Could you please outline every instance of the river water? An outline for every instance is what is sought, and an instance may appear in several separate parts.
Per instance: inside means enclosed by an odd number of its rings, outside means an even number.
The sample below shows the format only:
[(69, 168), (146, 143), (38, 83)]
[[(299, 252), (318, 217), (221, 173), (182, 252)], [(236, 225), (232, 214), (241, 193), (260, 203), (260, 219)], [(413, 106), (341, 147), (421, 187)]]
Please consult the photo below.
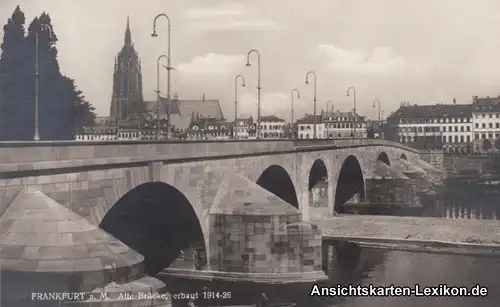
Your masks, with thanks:
[[(331, 307), (335, 306), (350, 307), (422, 307), (467, 307), (482, 306), (487, 307), (500, 306), (500, 259), (437, 254), (404, 252), (363, 248), (360, 253), (348, 252), (336, 255), (329, 263), (329, 285), (338, 285), (411, 286), (418, 285), (422, 287), (442, 285), (471, 287), (478, 285), (488, 288), (488, 296), (482, 298), (460, 297), (376, 297), (310, 297), (311, 285), (291, 286), (287, 288), (274, 286), (259, 287), (250, 285), (213, 283), (204, 284), (213, 289), (218, 289), (232, 292), (232, 297), (238, 299), (232, 304), (254, 304), (259, 292), (265, 291), (271, 302), (294, 302), (300, 307), (318, 306)], [(500, 194), (489, 192), (484, 187), (474, 183), (467, 183), (462, 179), (449, 179), (437, 195), (424, 198), (425, 208), (417, 215), (456, 218), (500, 219)], [(201, 286), (189, 281), (177, 280), (173, 282), (178, 289), (193, 289)], [(405, 212), (398, 211), (397, 215), (406, 215)]]

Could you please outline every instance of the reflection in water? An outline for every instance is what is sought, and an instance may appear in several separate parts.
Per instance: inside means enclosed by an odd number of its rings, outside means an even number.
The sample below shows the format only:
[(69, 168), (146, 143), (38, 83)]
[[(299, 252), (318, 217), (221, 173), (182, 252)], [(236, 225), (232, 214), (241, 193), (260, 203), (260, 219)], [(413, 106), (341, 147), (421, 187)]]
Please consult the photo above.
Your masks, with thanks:
[[(471, 287), (479, 284), (489, 288), (489, 295), (485, 298), (471, 298), (449, 297), (444, 298), (422, 297), (386, 297), (382, 298), (364, 297), (350, 297), (346, 298), (332, 297), (327, 298), (309, 297), (312, 285), (263, 285), (214, 282), (196, 282), (188, 280), (168, 280), (170, 291), (182, 291), (191, 292), (199, 290), (206, 286), (215, 291), (230, 291), (236, 300), (206, 303), (197, 306), (208, 306), (236, 304), (254, 304), (261, 292), (265, 292), (272, 302), (296, 302), (298, 307), (334, 307), (422, 307), (483, 307), (500, 306), (500, 259), (483, 258), (452, 255), (416, 253), (363, 248), (343, 243), (329, 249), (328, 270), (329, 281), (323, 284), (331, 286), (340, 285), (373, 285), (377, 286), (404, 285), (436, 286), (440, 284)], [(464, 218), (499, 219), (500, 215), (499, 195), (493, 191), (486, 192), (483, 186), (458, 180), (449, 180), (444, 188), (435, 195), (425, 197), (422, 201), (424, 208), (418, 215), (452, 218)], [(416, 215), (415, 211), (410, 213), (399, 210), (391, 214), (404, 215)]]

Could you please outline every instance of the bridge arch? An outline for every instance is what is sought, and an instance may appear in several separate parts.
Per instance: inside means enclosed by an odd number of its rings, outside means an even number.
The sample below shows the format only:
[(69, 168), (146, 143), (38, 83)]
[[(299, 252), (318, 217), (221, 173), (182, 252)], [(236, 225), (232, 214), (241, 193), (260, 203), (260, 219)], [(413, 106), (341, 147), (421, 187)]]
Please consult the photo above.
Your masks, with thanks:
[(380, 161), (389, 166), (391, 165), (389, 158), (386, 152), (382, 152), (378, 155), (377, 160)]
[(406, 155), (404, 152), (400, 157), (401, 160), (408, 160)]
[(343, 205), (355, 195), (358, 194), (360, 202), (365, 200), (365, 182), (361, 166), (356, 156), (350, 154), (343, 162), (337, 181), (337, 185), (335, 194), (334, 211), (338, 213), (344, 213)]
[(176, 258), (181, 250), (192, 247), (201, 248), (206, 251), (205, 240), (200, 222), (191, 204), (183, 194), (173, 186), (163, 182), (148, 182), (135, 187), (119, 199), (111, 209), (106, 213), (99, 226), (106, 231), (145, 257), (145, 270), (147, 274), (154, 275), (171, 264)]
[(297, 194), (292, 180), (290, 176), (286, 170), (282, 167), (278, 165), (271, 165), (261, 174), (257, 180), (256, 184), (267, 190), (288, 203), (298, 209), (299, 208)]
[(314, 161), (314, 162), (309, 172), (308, 186), (309, 196), (309, 204), (313, 206), (318, 206), (320, 203), (320, 199), (322, 195), (324, 197), (328, 195), (328, 186), (327, 182), (328, 178), (328, 173), (327, 168), (325, 163), (322, 159), (318, 159)]

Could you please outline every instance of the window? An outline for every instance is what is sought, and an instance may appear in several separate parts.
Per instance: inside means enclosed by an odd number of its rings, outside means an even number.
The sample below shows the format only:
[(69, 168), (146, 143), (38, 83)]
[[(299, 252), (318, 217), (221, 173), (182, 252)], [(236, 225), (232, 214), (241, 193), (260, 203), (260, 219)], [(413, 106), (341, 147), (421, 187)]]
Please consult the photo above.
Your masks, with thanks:
[(489, 114), (489, 118), (492, 118), (492, 114)]
[(470, 126), (467, 126), (467, 132), (470, 132), (471, 128)]
[(475, 133), (475, 140), (478, 140), (479, 138), (479, 134), (477, 133)]
[(461, 126), (460, 129), (461, 132), (464, 132), (464, 126)]
[(472, 141), (469, 139), (471, 139), (470, 135), (467, 135), (466, 140), (467, 138), (467, 142), (468, 142)]
[(482, 123), (482, 128), (485, 129), (486, 128), (486, 124), (484, 123)]
[(489, 128), (493, 128), (493, 124), (491, 123), (489, 123)]
[(495, 123), (495, 128), (500, 128), (500, 123), (496, 122), (498, 123)]

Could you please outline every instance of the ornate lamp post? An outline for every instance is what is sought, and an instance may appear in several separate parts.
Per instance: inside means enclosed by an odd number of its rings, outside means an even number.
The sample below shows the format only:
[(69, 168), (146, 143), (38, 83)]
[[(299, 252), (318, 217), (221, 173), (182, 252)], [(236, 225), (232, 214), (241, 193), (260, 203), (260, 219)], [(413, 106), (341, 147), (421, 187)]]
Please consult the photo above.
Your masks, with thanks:
[(234, 138), (236, 139), (238, 138), (237, 131), (237, 126), (238, 108), (238, 80), (240, 79), (243, 81), (242, 82), (241, 86), (244, 87), (246, 86), (245, 81), (245, 77), (240, 74), (235, 77), (235, 111), (234, 128), (233, 126), (234, 132)]
[(300, 100), (300, 92), (298, 89), (294, 88), (291, 92), (291, 126), (292, 130), (293, 138), (295, 138), (294, 123), (294, 93), (296, 93), (298, 99), (299, 98)]
[(314, 130), (313, 135), (313, 139), (316, 139), (317, 137), (317, 133), (316, 114), (316, 103), (317, 95), (316, 97), (317, 91), (317, 81), (316, 83), (317, 78), (316, 74), (314, 71), (310, 71), (306, 73), (306, 77), (305, 84), (309, 84), (308, 78), (311, 73), (314, 77), (313, 82), (314, 82), (313, 87), (313, 126)]
[(381, 102), (377, 99), (376, 98), (373, 102), (373, 108), (375, 108), (377, 104), (378, 106), (378, 120), (380, 124), (381, 121)]
[(347, 90), (347, 95), (345, 96), (350, 96), (350, 92), (352, 89), (353, 95), (353, 137), (356, 137), (356, 89), (353, 87), (348, 87)]
[(171, 92), (171, 72), (172, 68), (171, 61), (171, 22), (169, 17), (165, 13), (161, 13), (156, 16), (153, 21), (153, 30), (152, 37), (157, 37), (158, 35), (156, 31), (156, 23), (159, 17), (163, 17), (167, 19), (168, 23), (168, 42), (167, 61), (168, 59), (167, 68), (168, 75), (167, 77), (168, 81), (167, 88), (167, 109), (166, 107), (167, 115), (167, 129), (166, 138), (168, 139), (170, 136), (170, 108), (171, 100), (170, 102)]
[(39, 37), (40, 31), (47, 30), (50, 38), (53, 36), (52, 31), (49, 25), (45, 24), (40, 24), (40, 29), (36, 31), (35, 37), (36, 39), (35, 50), (36, 48), (35, 61), (35, 89), (34, 122), (34, 130), (33, 141), (40, 141), (39, 128)]
[[(156, 139), (159, 140), (160, 138), (160, 63), (161, 59), (166, 58), (168, 62), (168, 55), (163, 54), (158, 57), (157, 62), (157, 90), (156, 88), (157, 96), (157, 124)], [(169, 127), (167, 127), (168, 131)]]
[(247, 61), (246, 66), (251, 66), (250, 60), (250, 56), (253, 52), (257, 54), (257, 60), (258, 64), (257, 71), (258, 74), (257, 87), (258, 94), (257, 99), (257, 111), (256, 132), (256, 138), (260, 140), (260, 128), (261, 106), (261, 88), (262, 90), (261, 83), (261, 58), (260, 53), (257, 49), (252, 49), (248, 52), (247, 57)]

